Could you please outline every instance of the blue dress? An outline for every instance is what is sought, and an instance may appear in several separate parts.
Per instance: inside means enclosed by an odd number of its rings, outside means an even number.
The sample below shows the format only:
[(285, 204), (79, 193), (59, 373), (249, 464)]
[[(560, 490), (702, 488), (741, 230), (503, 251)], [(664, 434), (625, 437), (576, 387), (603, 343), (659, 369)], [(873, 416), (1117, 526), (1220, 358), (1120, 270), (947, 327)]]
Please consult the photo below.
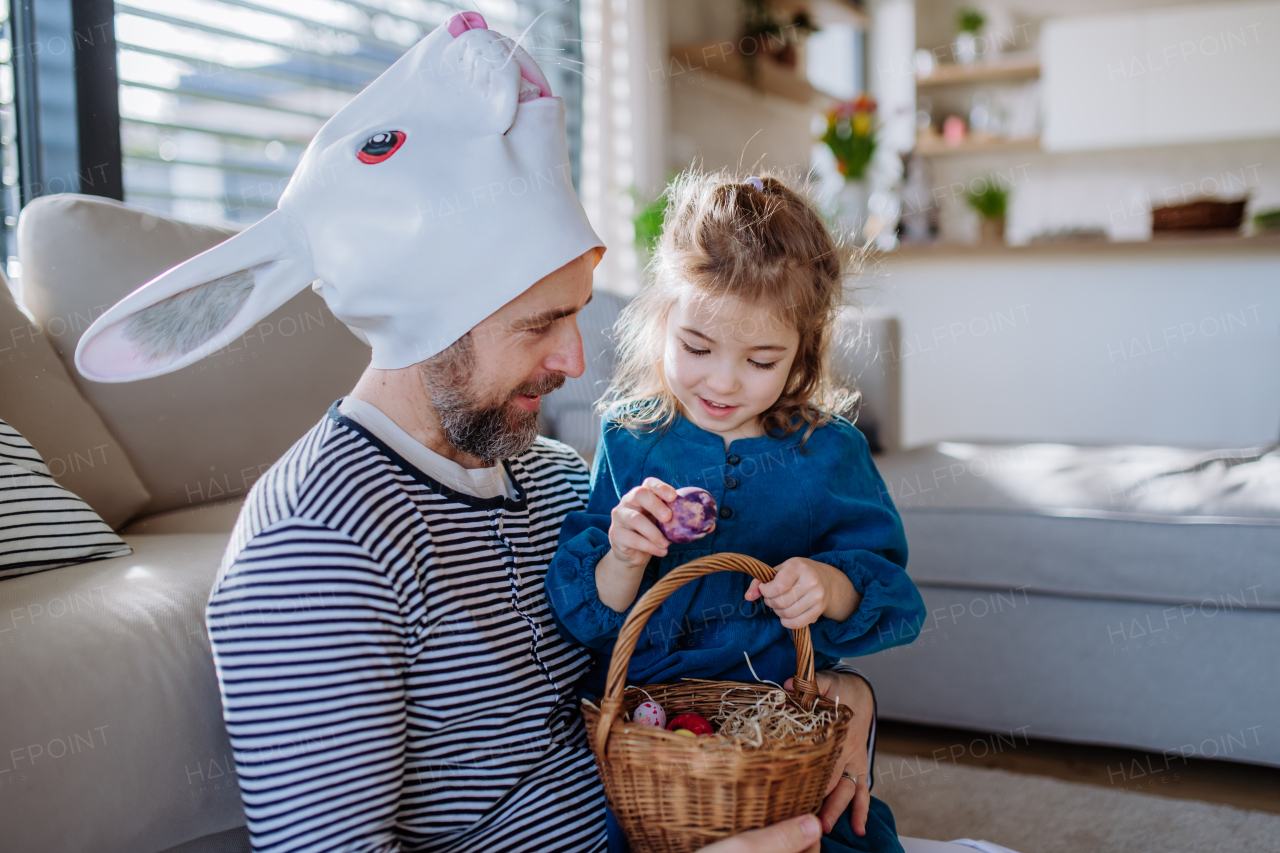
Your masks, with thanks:
[[(559, 549), (545, 576), (547, 599), (560, 630), (598, 654), (582, 688), (584, 695), (601, 695), (611, 647), (626, 616), (600, 602), (593, 579), (597, 563), (609, 550), (610, 513), (623, 495), (651, 475), (675, 487), (698, 486), (711, 492), (721, 510), (714, 532), (696, 542), (670, 545), (666, 556), (650, 560), (637, 599), (671, 569), (697, 557), (720, 552), (745, 553), (775, 567), (792, 556), (808, 557), (843, 571), (863, 598), (853, 616), (839, 622), (824, 618), (810, 626), (818, 670), (847, 657), (864, 655), (914, 640), (924, 617), (924, 603), (905, 571), (907, 547), (902, 523), (860, 431), (841, 417), (814, 431), (801, 451), (802, 430), (789, 436), (736, 439), (726, 450), (723, 438), (681, 417), (664, 432), (632, 433), (606, 418), (593, 468), (587, 511), (569, 513), (561, 529)], [(744, 601), (751, 578), (739, 572), (719, 572), (687, 584), (671, 596), (649, 620), (630, 662), (629, 684), (668, 683), (684, 678), (755, 681), (743, 655), (746, 651), (758, 676), (780, 683), (796, 672), (793, 638), (763, 601)]]
[[(559, 548), (545, 575), (546, 596), (559, 629), (593, 651), (593, 666), (580, 685), (581, 696), (601, 696), (614, 642), (627, 614), (614, 611), (599, 600), (594, 577), (597, 562), (609, 551), (610, 513), (624, 494), (651, 475), (677, 488), (696, 485), (712, 493), (721, 511), (714, 532), (696, 542), (670, 545), (667, 556), (650, 560), (636, 599), (674, 567), (709, 553), (745, 553), (775, 567), (792, 556), (808, 557), (843, 571), (863, 598), (855, 612), (843, 622), (822, 618), (810, 626), (817, 669), (828, 668), (842, 658), (867, 654), (915, 640), (925, 615), (922, 597), (906, 574), (907, 546), (902, 523), (860, 431), (841, 417), (814, 431), (800, 450), (804, 429), (785, 437), (764, 436), (733, 440), (726, 450), (724, 439), (680, 416), (667, 430), (634, 434), (606, 417), (593, 467), (587, 511), (569, 513), (560, 531)], [(795, 648), (790, 633), (764, 602), (743, 600), (751, 578), (739, 572), (718, 572), (687, 584), (668, 598), (648, 621), (630, 661), (628, 684), (667, 683), (690, 678), (754, 682), (744, 651), (760, 678), (781, 683), (796, 672)], [(853, 836), (846, 811), (835, 831), (823, 840), (823, 851), (869, 850), (900, 851), (889, 809), (874, 797), (866, 837)]]

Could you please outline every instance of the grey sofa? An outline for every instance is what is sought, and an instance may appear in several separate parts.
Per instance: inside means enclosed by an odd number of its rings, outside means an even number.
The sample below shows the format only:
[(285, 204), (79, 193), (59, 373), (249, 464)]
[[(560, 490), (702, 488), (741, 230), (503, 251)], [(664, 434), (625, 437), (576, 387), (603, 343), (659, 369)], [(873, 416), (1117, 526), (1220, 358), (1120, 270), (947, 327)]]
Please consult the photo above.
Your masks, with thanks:
[(910, 549), (909, 570), (929, 609), (916, 643), (858, 662), (876, 684), (884, 717), (1030, 737), (1126, 746), (1153, 752), (1155, 767), (1197, 756), (1280, 766), (1280, 744), (1273, 734), (1280, 694), (1280, 451), (1275, 446), (1217, 451), (1145, 446), (1089, 447), (1032, 443), (1012, 445), (948, 442), (882, 456), (877, 462), (904, 519)]

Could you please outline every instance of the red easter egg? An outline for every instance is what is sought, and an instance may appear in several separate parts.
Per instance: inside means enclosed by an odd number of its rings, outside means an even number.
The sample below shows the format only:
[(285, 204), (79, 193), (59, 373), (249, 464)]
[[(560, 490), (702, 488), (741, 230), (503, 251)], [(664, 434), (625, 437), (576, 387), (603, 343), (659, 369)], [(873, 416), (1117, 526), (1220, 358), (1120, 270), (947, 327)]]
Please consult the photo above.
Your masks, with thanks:
[(711, 723), (701, 716), (695, 713), (684, 713), (675, 717), (669, 724), (667, 728), (672, 731), (686, 730), (695, 735), (707, 735), (715, 733)]

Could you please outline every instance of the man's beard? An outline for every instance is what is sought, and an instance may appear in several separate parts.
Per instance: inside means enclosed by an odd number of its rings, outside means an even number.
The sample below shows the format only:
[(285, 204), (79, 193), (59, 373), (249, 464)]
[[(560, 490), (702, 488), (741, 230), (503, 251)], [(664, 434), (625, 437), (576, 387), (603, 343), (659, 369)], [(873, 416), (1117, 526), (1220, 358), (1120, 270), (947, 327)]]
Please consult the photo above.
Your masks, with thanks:
[(556, 374), (535, 382), (522, 384), (503, 397), (500, 403), (488, 404), (480, 399), (472, 383), (476, 369), (472, 336), (469, 332), (444, 351), (421, 363), (420, 368), (423, 383), (446, 438), (455, 449), (480, 459), (488, 466), (497, 460), (517, 457), (530, 448), (538, 437), (538, 411), (530, 411), (511, 405), (517, 395), (539, 396), (552, 392), (564, 385), (565, 375)]

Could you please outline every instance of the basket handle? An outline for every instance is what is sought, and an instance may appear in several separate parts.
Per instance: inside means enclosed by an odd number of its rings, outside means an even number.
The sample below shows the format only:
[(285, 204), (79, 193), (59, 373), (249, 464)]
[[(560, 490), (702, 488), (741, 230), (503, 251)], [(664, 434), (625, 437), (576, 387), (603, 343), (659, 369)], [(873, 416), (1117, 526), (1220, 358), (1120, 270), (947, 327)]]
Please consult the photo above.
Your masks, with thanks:
[[(673, 569), (642, 596), (626, 619), (619, 632), (607, 677), (599, 722), (596, 733), (596, 750), (598, 755), (604, 756), (611, 724), (621, 713), (629, 663), (641, 633), (648, 620), (669, 595), (687, 582), (718, 571), (739, 571), (765, 582), (774, 580), (775, 569), (752, 557), (734, 553), (718, 553), (692, 560)], [(792, 630), (797, 656), (796, 676), (794, 680), (798, 701), (805, 710), (811, 710), (819, 695), (815, 678), (813, 646), (808, 626)]]

